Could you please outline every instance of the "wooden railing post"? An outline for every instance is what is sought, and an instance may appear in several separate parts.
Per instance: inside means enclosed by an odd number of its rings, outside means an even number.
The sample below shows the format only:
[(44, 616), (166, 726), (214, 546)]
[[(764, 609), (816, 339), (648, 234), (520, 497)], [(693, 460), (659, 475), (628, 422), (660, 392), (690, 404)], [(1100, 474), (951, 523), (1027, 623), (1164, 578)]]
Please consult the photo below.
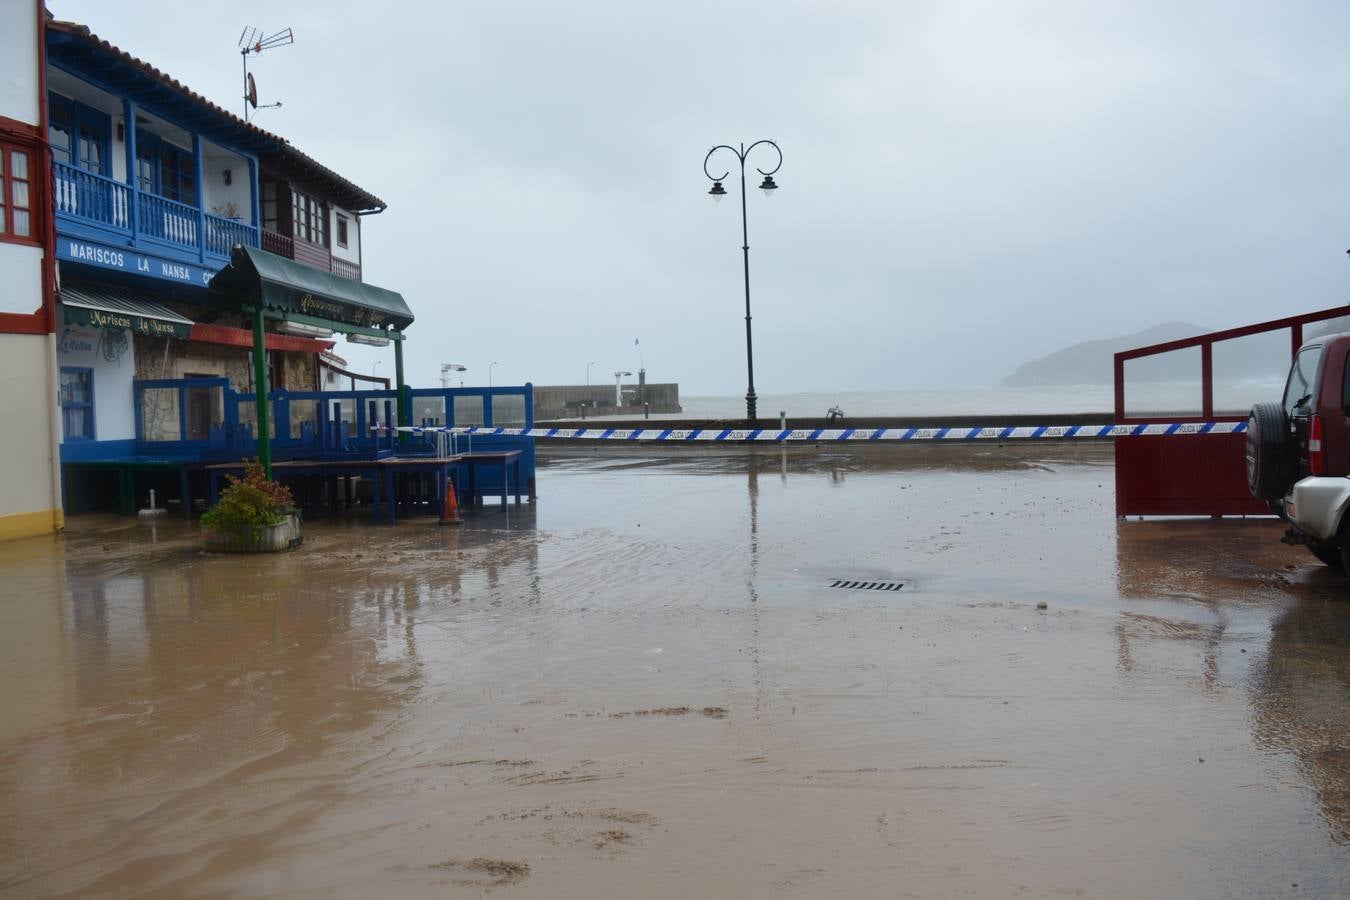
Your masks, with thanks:
[(192, 137), (196, 193), (197, 219), (197, 239), (196, 244), (199, 261), (205, 263), (206, 241), (206, 229), (204, 201), (203, 166), (200, 135), (194, 131)]
[(138, 108), (137, 104), (125, 98), (123, 102), (125, 141), (126, 168), (128, 175), (127, 211), (133, 247), (138, 241), (140, 227), (139, 220), (139, 185), (137, 155), (137, 130), (136, 119)]

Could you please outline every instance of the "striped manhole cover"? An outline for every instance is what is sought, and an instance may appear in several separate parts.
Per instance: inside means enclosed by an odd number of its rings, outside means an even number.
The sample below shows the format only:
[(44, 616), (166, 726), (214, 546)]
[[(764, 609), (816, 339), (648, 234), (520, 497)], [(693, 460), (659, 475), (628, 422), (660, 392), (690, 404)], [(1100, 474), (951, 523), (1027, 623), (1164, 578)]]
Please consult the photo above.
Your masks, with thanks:
[(834, 579), (830, 587), (835, 588), (881, 591), (900, 591), (905, 583), (890, 581), (867, 581)]

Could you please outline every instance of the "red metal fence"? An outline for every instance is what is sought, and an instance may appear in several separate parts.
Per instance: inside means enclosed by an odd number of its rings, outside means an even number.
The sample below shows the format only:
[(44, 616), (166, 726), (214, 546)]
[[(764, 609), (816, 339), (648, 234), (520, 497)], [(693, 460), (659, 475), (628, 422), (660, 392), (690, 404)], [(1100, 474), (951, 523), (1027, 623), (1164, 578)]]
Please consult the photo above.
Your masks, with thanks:
[[(1246, 484), (1244, 433), (1122, 437), (1116, 439), (1116, 515), (1267, 515), (1267, 506), (1251, 497)], [(1168, 422), (1245, 421), (1247, 414), (1215, 413), (1214, 346), (1224, 342), (1287, 330), (1289, 355), (1280, 361), (1285, 366), (1304, 341), (1304, 325), (1350, 316), (1349, 305), (1120, 352), (1114, 355), (1114, 417), (1117, 424), (1134, 424), (1155, 420), (1160, 416), (1126, 416), (1126, 363), (1199, 347), (1200, 407), (1197, 413), (1166, 412)]]

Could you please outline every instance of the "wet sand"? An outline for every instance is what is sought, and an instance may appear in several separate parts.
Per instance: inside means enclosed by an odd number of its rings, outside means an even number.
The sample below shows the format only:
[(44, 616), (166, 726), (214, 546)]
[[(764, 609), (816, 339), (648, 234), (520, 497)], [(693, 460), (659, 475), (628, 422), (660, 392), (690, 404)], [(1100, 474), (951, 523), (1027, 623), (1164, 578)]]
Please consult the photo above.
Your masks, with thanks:
[[(291, 555), (234, 558), (196, 552), (197, 525), (76, 516), (66, 537), (0, 544), (0, 893), (9, 896), (467, 896), (522, 897), (1329, 896), (1350, 893), (1350, 584), (1279, 540), (1273, 521), (1116, 521), (1109, 445), (1015, 447), (768, 448), (678, 452), (622, 448), (542, 450), (537, 505), (473, 511), (459, 530), (419, 521), (379, 528), (360, 518), (306, 522), (306, 544)], [(902, 583), (893, 591), (831, 587), (838, 581)]]

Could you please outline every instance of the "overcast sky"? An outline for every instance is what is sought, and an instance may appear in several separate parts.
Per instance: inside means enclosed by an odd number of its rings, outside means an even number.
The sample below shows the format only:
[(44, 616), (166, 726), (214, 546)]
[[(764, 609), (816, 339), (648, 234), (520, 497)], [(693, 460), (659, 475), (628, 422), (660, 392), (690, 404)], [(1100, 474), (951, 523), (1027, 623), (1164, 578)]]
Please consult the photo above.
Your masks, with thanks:
[[(603, 3), (167, 2), (49, 1), (54, 15), (75, 20), (234, 110), (241, 92), (237, 39), (242, 26), (296, 30), (295, 46), (265, 53), (254, 67), (262, 102), (285, 102), (256, 120), (390, 204), (363, 224), (365, 280), (403, 293), (417, 316), (406, 349), (411, 383), (434, 386), (442, 361), (467, 364), (466, 383), (498, 383), (575, 384), (638, 368), (637, 337), (651, 381), (679, 381), (683, 395), (745, 393), (745, 360), (739, 200), (712, 203), (701, 162), (712, 145), (774, 138), (785, 154), (772, 199), (752, 188), (748, 203), (757, 391), (774, 392), (992, 386), (1022, 362), (1067, 345), (1181, 319), (1214, 329), (1350, 303), (1350, 3), (1135, 2)], [(342, 355), (390, 374), (393, 354), (338, 345)]]

